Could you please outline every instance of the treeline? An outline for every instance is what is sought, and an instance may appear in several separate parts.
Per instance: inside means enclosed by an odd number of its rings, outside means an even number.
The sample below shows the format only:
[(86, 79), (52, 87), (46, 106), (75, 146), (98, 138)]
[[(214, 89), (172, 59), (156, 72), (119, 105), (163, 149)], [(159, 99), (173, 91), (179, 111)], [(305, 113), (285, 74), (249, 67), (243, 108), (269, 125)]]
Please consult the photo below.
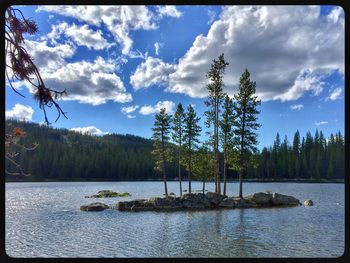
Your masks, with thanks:
[(331, 180), (344, 178), (345, 174), (345, 141), (340, 131), (335, 134), (331, 134), (327, 140), (321, 131), (316, 130), (314, 137), (308, 130), (305, 137), (301, 138), (298, 130), (294, 135), (291, 145), (286, 135), (281, 143), (280, 133), (277, 133), (273, 146), (264, 148), (259, 155), (259, 167), (254, 171), (250, 171), (256, 178), (265, 179), (263, 178), (274, 179), (312, 179), (316, 180), (325, 179)]
[[(43, 125), (33, 123), (10, 120), (6, 120), (6, 132), (16, 127), (21, 127), (28, 134), (20, 141), (24, 145), (30, 145), (34, 142), (40, 143), (34, 151), (26, 151), (17, 149), (20, 154), (16, 158), (24, 171), (32, 175), (27, 177), (6, 175), (6, 179), (15, 180), (34, 180), (39, 181), (48, 180), (71, 181), (84, 180), (88, 181), (97, 180), (160, 180), (161, 178), (158, 172), (154, 170), (154, 161), (151, 157), (152, 140), (132, 135), (121, 135), (115, 134), (100, 136), (93, 136), (85, 135), (65, 129), (56, 129)], [(345, 175), (345, 148), (344, 136), (339, 132), (326, 139), (320, 130), (312, 137), (310, 131), (305, 138), (294, 139), (292, 145), (285, 138), (282, 142), (278, 134), (273, 146), (264, 148), (257, 154), (258, 164), (257, 168), (249, 167), (246, 178), (267, 180), (272, 179), (280, 180), (287, 179), (343, 179)], [(178, 178), (178, 168), (176, 160), (168, 164), (168, 179), (173, 180)], [(237, 180), (237, 173), (228, 169), (227, 180)], [(9, 162), (5, 162), (5, 169), (11, 171), (15, 168)], [(183, 179), (187, 181), (187, 174), (183, 171)], [(223, 162), (223, 154), (220, 152), (220, 162)], [(299, 138), (299, 132), (293, 138)]]
[[(80, 180), (135, 180), (156, 179), (160, 178), (153, 170), (154, 163), (150, 155), (152, 148), (152, 140), (132, 135), (122, 135), (112, 134), (101, 136), (103, 137), (86, 135), (64, 129), (56, 129), (43, 125), (25, 122), (20, 122), (12, 120), (6, 120), (6, 133), (15, 127), (20, 127), (28, 134), (20, 140), (22, 145), (30, 145), (35, 142), (39, 144), (35, 150), (31, 151), (27, 151), (20, 148), (11, 150), (19, 153), (15, 160), (20, 164), (23, 171), (32, 175), (30, 176), (17, 176), (7, 175), (6, 179), (38, 180), (36, 181), (49, 180), (71, 181)], [(7, 171), (15, 171), (16, 169), (10, 162), (6, 161), (5, 163)]]

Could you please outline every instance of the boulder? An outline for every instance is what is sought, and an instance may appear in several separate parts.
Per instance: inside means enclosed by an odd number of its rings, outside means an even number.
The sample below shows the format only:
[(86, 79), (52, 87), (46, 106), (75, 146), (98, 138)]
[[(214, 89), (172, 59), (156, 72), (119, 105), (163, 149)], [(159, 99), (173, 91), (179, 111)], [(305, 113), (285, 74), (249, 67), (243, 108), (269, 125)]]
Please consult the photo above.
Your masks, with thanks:
[(182, 208), (182, 205), (181, 200), (182, 199), (169, 196), (168, 197), (162, 198), (158, 197), (150, 198), (148, 202), (152, 204), (156, 210), (174, 210)]
[(218, 207), (219, 203), (225, 198), (227, 197), (226, 195), (222, 195), (214, 192), (207, 192), (206, 194), (206, 198), (207, 197), (209, 201), (213, 208), (214, 207)]
[(145, 205), (146, 199), (135, 199), (135, 200), (119, 202), (116, 205), (116, 209), (120, 211), (126, 211), (124, 210), (131, 211), (132, 206), (133, 207), (137, 209), (138, 207), (140, 208), (146, 206), (150, 206), (148, 205), (149, 204)]
[(125, 192), (123, 193), (114, 192), (110, 190), (101, 190), (95, 195), (89, 196), (85, 196), (85, 198), (99, 198), (116, 197), (122, 197), (131, 196), (130, 193)]
[(282, 205), (289, 206), (295, 206), (300, 205), (300, 201), (294, 197), (292, 196), (284, 195), (276, 193), (273, 193), (273, 196), (271, 201), (274, 206), (284, 206)]
[(272, 205), (271, 200), (272, 202), (273, 195), (270, 193), (258, 192), (244, 198), (249, 199), (259, 205), (264, 206), (268, 206)]
[(313, 201), (310, 199), (308, 199), (304, 201), (304, 205), (307, 206), (313, 206)]
[(188, 209), (202, 209), (209, 208), (211, 207), (210, 203), (208, 199), (205, 194), (199, 193), (189, 193), (182, 195), (180, 198), (182, 205), (183, 208)]
[(250, 199), (242, 198), (233, 198), (234, 200), (234, 204), (236, 208), (249, 208), (258, 207), (259, 205)]
[(93, 203), (86, 205), (84, 205), (80, 206), (80, 210), (83, 211), (102, 211), (108, 208), (109, 208), (109, 206), (105, 204), (98, 202), (94, 203)]
[(130, 211), (136, 211), (134, 212), (141, 211), (150, 211), (155, 209), (154, 205), (150, 202), (146, 200), (144, 201), (142, 201), (137, 204), (133, 204), (135, 205), (131, 206)]
[(233, 198), (231, 197), (227, 197), (225, 198), (219, 203), (219, 207), (224, 208), (234, 208), (235, 206), (235, 202)]

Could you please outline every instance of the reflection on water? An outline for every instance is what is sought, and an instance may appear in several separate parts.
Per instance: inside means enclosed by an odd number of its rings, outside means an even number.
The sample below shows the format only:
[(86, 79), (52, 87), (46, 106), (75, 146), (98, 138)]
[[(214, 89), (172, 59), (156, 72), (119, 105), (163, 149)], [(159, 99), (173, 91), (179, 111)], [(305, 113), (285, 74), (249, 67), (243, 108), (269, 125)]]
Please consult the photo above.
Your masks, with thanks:
[[(85, 195), (91, 195), (100, 190), (109, 189), (120, 192), (130, 192), (133, 197), (102, 199), (98, 200), (112, 205), (118, 201), (162, 195), (162, 182), (101, 182), (87, 183), (78, 182), (74, 183), (6, 183), (6, 251), (9, 256), (16, 257), (337, 257), (342, 255), (344, 248), (344, 184), (297, 184), (275, 183), (245, 183), (246, 194), (269, 189), (278, 192), (295, 196), (302, 201), (311, 198), (316, 206), (308, 207), (218, 210), (202, 211), (154, 212), (151, 211), (133, 213), (108, 210), (103, 212), (89, 213), (79, 211), (80, 205), (97, 200), (84, 198)], [(169, 182), (169, 191), (177, 192), (179, 185), (175, 182)], [(232, 191), (236, 185), (229, 184), (228, 189)], [(201, 187), (200, 183), (194, 183), (194, 189)], [(229, 191), (229, 195), (235, 194)], [(209, 189), (213, 186), (208, 184)]]

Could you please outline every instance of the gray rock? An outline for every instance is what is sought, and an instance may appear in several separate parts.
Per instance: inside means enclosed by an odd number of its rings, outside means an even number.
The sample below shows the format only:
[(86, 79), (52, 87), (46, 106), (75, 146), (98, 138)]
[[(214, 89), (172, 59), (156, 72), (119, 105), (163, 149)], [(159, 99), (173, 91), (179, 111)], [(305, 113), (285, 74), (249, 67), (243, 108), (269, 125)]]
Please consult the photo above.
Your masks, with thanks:
[(93, 203), (86, 205), (84, 205), (80, 206), (80, 210), (85, 211), (102, 211), (108, 208), (109, 208), (109, 206), (105, 204), (98, 202), (94, 203)]
[(168, 197), (162, 198), (158, 197), (152, 198), (150, 198), (148, 202), (152, 204), (156, 210), (174, 210), (182, 208), (181, 200), (182, 199), (169, 196)]
[(186, 209), (201, 209), (210, 208), (210, 203), (208, 199), (205, 194), (199, 193), (189, 193), (182, 195), (180, 199), (182, 204), (182, 207)]
[(235, 206), (235, 202), (233, 198), (231, 197), (226, 197), (228, 198), (224, 198), (219, 204), (219, 207), (224, 208), (234, 208)]
[(292, 196), (284, 195), (276, 193), (273, 193), (273, 196), (271, 201), (274, 206), (284, 205), (287, 206), (295, 206), (300, 205), (300, 201), (294, 197)]
[(257, 192), (259, 193), (255, 193), (249, 196), (248, 196), (244, 198), (249, 199), (259, 205), (265, 206), (269, 206), (272, 205), (272, 201), (273, 195), (271, 193)]
[(207, 191), (206, 196), (213, 207), (218, 207), (219, 203), (225, 198), (227, 197), (226, 195), (222, 195), (214, 192), (208, 192)]
[(85, 198), (100, 198), (117, 197), (124, 197), (131, 196), (130, 193), (124, 192), (126, 193), (120, 193), (109, 190), (102, 190), (97, 193), (97, 194), (90, 196), (85, 196)]
[(120, 211), (124, 211), (126, 210), (131, 211), (131, 208), (134, 207), (134, 209), (138, 207), (148, 206), (146, 204), (145, 206), (146, 199), (135, 199), (135, 200), (119, 202), (116, 205), (116, 209)]
[(259, 205), (251, 200), (252, 199), (238, 198), (232, 198), (234, 199), (234, 203), (236, 208), (249, 208), (258, 207)]
[(308, 199), (304, 201), (304, 205), (307, 206), (313, 206), (314, 205), (312, 200), (310, 199)]

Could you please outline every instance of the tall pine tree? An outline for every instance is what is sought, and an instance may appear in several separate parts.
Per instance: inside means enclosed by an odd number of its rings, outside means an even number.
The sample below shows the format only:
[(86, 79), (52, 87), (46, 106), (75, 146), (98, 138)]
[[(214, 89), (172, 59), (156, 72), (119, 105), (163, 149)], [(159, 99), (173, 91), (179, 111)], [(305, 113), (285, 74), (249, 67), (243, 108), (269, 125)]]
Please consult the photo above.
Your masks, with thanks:
[(184, 110), (181, 103), (179, 103), (177, 107), (177, 110), (174, 115), (173, 120), (173, 131), (172, 135), (173, 141), (177, 144), (177, 148), (178, 152), (177, 151), (178, 159), (178, 175), (180, 190), (180, 197), (182, 194), (182, 187), (181, 166), (181, 153), (183, 141), (184, 131), (184, 125), (185, 115)]
[(196, 113), (193, 108), (191, 104), (189, 104), (185, 118), (184, 139), (184, 145), (186, 156), (184, 161), (186, 169), (188, 172), (189, 189), (189, 193), (191, 193), (191, 180), (193, 161), (192, 156), (194, 152), (198, 147), (199, 140), (198, 137), (200, 136), (201, 128), (198, 124), (200, 117), (197, 117)]
[(234, 95), (235, 102), (234, 107), (236, 118), (234, 124), (235, 139), (234, 140), (236, 149), (238, 154), (235, 165), (239, 173), (239, 197), (243, 198), (242, 184), (243, 184), (242, 180), (246, 172), (249, 165), (255, 165), (255, 160), (254, 156), (257, 152), (256, 144), (258, 143), (256, 130), (261, 126), (257, 121), (257, 115), (261, 112), (256, 109), (261, 103), (255, 94), (256, 90), (256, 83), (250, 80), (250, 72), (246, 69), (240, 78), (240, 81), (238, 94)]
[(213, 131), (211, 139), (213, 146), (213, 151), (215, 163), (214, 169), (215, 187), (215, 192), (219, 193), (221, 192), (220, 185), (220, 180), (219, 157), (219, 120), (220, 108), (224, 97), (223, 86), (223, 78), (225, 71), (226, 66), (230, 64), (224, 60), (224, 54), (221, 54), (217, 60), (214, 59), (210, 69), (207, 73), (206, 77), (208, 78), (210, 82), (207, 86), (209, 93), (207, 100), (205, 101), (205, 105), (210, 108), (205, 112), (206, 118), (207, 116), (206, 124), (208, 128), (211, 126), (213, 127)]
[(223, 163), (223, 175), (224, 179), (223, 194), (226, 195), (227, 173), (229, 158), (229, 153), (232, 152), (233, 145), (232, 144), (232, 139), (234, 136), (232, 127), (233, 125), (235, 116), (234, 115), (233, 102), (231, 98), (227, 95), (226, 94), (223, 106), (223, 110), (220, 122), (220, 138), (222, 146), (224, 158)]
[(166, 109), (162, 108), (159, 113), (155, 115), (155, 119), (154, 126), (152, 129), (153, 133), (152, 140), (153, 138), (153, 149), (152, 154), (155, 158), (155, 169), (162, 172), (163, 176), (164, 186), (166, 196), (168, 195), (166, 175), (166, 162), (170, 160), (171, 153), (170, 152), (169, 142), (169, 138), (171, 127), (171, 116), (166, 113)]

